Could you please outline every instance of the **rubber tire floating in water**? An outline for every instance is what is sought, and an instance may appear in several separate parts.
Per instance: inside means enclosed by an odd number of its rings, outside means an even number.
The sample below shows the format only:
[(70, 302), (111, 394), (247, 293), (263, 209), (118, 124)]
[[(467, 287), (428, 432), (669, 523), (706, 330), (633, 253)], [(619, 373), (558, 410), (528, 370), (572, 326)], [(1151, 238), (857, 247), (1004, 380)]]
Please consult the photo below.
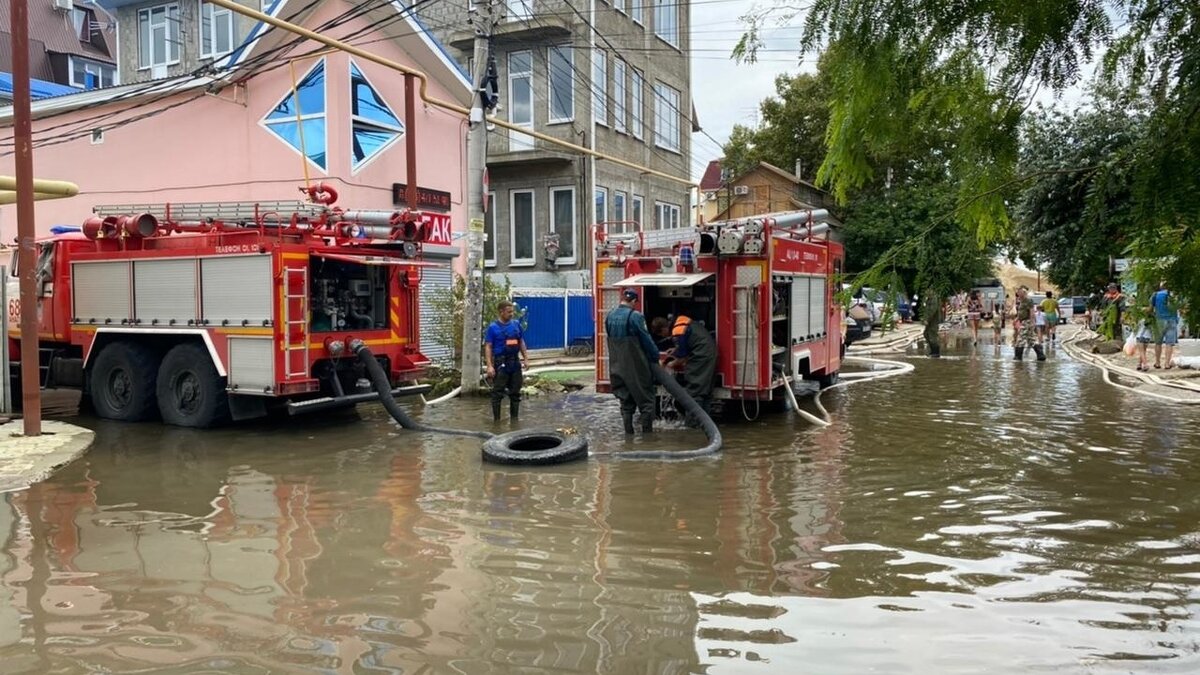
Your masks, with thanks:
[(588, 454), (588, 445), (584, 437), (549, 429), (530, 429), (514, 431), (494, 436), (486, 441), (482, 447), (482, 461), (503, 464), (540, 465), (558, 464), (586, 458)]

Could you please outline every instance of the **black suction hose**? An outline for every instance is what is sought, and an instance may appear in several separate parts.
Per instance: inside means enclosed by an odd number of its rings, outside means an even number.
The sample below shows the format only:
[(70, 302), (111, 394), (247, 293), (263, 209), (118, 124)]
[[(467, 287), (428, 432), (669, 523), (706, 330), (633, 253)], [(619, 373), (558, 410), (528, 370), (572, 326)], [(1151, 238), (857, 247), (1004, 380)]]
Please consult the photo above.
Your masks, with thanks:
[(669, 373), (656, 363), (650, 366), (655, 378), (678, 402), (682, 402), (686, 412), (690, 413), (700, 421), (704, 432), (710, 441), (707, 445), (693, 450), (667, 451), (635, 451), (611, 453), (607, 455), (617, 459), (650, 460), (683, 460), (697, 458), (715, 454), (721, 450), (723, 442), (721, 433), (711, 418), (687, 392), (681, 384)]
[(493, 434), (486, 432), (434, 427), (415, 422), (395, 400), (391, 393), (391, 384), (387, 375), (377, 361), (368, 347), (361, 340), (355, 340), (350, 343), (350, 348), (364, 365), (366, 372), (384, 407), (402, 427), (410, 430), (481, 438), (486, 439), (492, 438)]

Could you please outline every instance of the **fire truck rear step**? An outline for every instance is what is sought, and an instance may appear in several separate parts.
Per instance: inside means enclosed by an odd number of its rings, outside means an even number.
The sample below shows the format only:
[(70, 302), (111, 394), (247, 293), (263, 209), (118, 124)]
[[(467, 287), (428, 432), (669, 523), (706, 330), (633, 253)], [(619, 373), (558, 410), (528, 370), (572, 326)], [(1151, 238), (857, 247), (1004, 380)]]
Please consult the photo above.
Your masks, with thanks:
[[(325, 397), (303, 401), (287, 403), (287, 408), (290, 415), (305, 414), (337, 408), (345, 407), (359, 403), (379, 400), (379, 394), (375, 392), (366, 392), (368, 393), (355, 394), (338, 397)], [(432, 390), (432, 385), (414, 385), (392, 389), (392, 397), (414, 396), (427, 393)]]

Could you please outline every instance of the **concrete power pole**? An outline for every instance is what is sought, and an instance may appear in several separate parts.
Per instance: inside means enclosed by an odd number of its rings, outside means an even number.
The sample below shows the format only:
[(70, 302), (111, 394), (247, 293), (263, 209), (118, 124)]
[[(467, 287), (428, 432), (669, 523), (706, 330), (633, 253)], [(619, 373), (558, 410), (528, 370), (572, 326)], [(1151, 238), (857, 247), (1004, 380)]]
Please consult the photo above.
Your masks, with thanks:
[(476, 93), (470, 112), (468, 138), (468, 215), (469, 221), (466, 290), (464, 302), (461, 377), (462, 394), (470, 394), (478, 392), (481, 370), (481, 354), (484, 287), (483, 283), (486, 193), (487, 130), (485, 103), (490, 57), (490, 39), (498, 19), (495, 10), (496, 0), (484, 0), (473, 4), (471, 19), (475, 30), (472, 79)]

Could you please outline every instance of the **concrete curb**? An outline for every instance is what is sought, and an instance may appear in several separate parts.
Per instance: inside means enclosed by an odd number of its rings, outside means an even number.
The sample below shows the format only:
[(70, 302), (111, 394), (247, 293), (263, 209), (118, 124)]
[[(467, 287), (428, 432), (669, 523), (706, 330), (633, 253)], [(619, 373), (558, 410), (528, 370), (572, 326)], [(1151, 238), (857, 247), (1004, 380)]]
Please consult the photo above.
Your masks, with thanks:
[(42, 421), (43, 435), (35, 437), (23, 436), (23, 422), (18, 419), (0, 425), (0, 493), (24, 489), (51, 476), (56, 470), (70, 463), (85, 453), (94, 444), (95, 434), (91, 430), (58, 421)]

